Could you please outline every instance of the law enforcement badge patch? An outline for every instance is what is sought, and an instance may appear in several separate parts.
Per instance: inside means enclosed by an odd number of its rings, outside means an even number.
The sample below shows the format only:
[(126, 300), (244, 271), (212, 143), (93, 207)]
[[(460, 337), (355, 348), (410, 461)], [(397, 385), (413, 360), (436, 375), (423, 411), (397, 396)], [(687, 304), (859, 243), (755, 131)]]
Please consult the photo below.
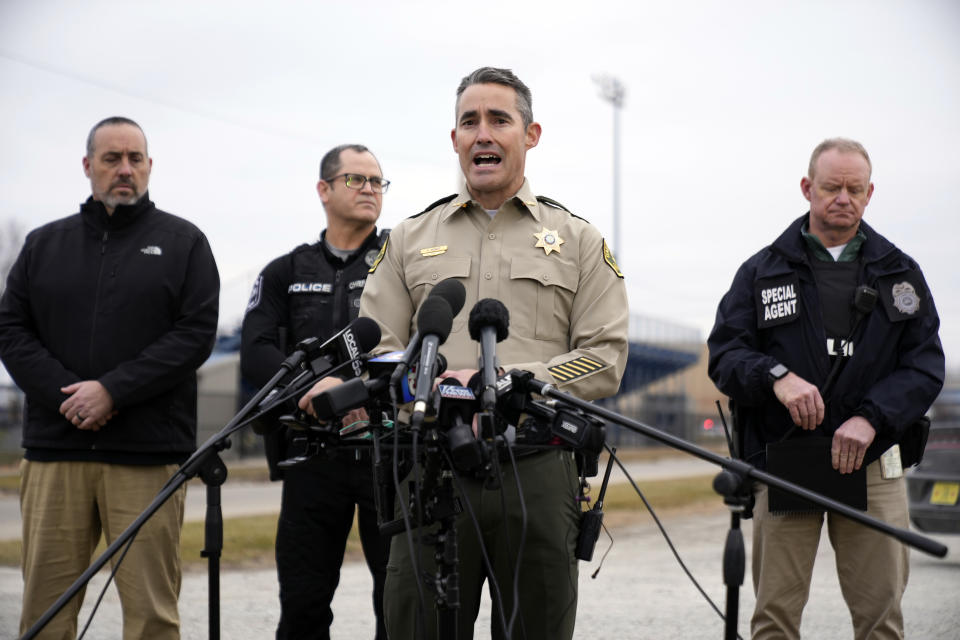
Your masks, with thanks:
[(560, 247), (565, 241), (559, 235), (557, 230), (550, 230), (543, 226), (540, 232), (533, 234), (537, 241), (534, 248), (543, 248), (546, 255), (550, 255), (551, 252), (556, 251), (559, 253)]
[(370, 249), (364, 256), (364, 260), (368, 267), (373, 267), (377, 261), (380, 256), (380, 252), (383, 250)]
[(907, 320), (926, 315), (928, 306), (923, 303), (926, 293), (919, 275), (913, 272), (908, 272), (886, 277), (879, 280), (877, 285), (884, 308), (890, 321), (894, 322)]
[(800, 316), (799, 278), (797, 274), (793, 273), (781, 276), (758, 280), (755, 284), (756, 316), (758, 328), (766, 328), (795, 321)]
[(617, 264), (614, 257), (605, 240), (603, 240), (602, 249), (603, 257), (604, 261), (609, 265), (619, 279), (625, 279)]
[(578, 357), (578, 358), (553, 366), (548, 369), (549, 373), (560, 383), (567, 383), (595, 372), (604, 369), (605, 365), (597, 361), (587, 357)]
[(246, 309), (246, 313), (258, 306), (261, 298), (263, 277), (262, 274), (258, 276), (253, 285), (252, 291)]
[(374, 273), (376, 269), (384, 258), (387, 247), (389, 243), (389, 237), (384, 240), (384, 242), (375, 258), (370, 266), (369, 273)]
[(910, 315), (914, 314), (919, 308), (920, 301), (912, 285), (908, 282), (902, 282), (893, 285), (891, 292), (893, 300), (893, 305), (902, 313)]

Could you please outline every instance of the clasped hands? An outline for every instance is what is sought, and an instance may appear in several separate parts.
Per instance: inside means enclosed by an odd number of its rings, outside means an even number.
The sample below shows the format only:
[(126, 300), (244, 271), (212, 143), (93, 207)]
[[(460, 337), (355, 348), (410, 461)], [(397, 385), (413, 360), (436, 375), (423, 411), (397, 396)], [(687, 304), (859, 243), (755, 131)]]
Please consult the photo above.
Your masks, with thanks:
[[(804, 430), (812, 430), (822, 423), (825, 413), (825, 405), (817, 387), (791, 372), (774, 383), (773, 390), (778, 400), (787, 408), (794, 423)], [(853, 416), (844, 422), (834, 433), (831, 449), (832, 467), (842, 474), (850, 473), (861, 468), (867, 449), (877, 435), (872, 425), (863, 416)]]

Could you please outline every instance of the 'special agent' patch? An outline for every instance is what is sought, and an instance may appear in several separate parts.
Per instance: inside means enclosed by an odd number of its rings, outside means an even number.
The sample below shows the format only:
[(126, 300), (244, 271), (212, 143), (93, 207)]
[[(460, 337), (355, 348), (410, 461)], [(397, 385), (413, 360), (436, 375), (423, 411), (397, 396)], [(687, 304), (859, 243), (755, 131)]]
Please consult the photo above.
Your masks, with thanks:
[(755, 289), (757, 324), (759, 328), (765, 328), (787, 323), (798, 319), (800, 315), (799, 278), (797, 274), (787, 275), (759, 280), (755, 284)]

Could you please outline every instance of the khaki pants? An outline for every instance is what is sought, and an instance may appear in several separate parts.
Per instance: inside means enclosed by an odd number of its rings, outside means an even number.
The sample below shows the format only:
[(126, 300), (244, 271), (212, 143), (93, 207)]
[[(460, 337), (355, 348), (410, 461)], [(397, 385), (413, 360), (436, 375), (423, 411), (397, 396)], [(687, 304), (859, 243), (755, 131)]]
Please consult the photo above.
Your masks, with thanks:
[[(93, 552), (103, 532), (109, 545), (115, 540), (153, 500), (166, 482), (177, 471), (178, 465), (129, 466), (90, 462), (36, 462), (24, 460), (21, 466), (20, 500), (23, 523), (22, 569), (24, 585), (20, 632), (24, 634), (91, 564)], [(119, 567), (115, 579), (123, 610), (123, 639), (179, 639), (178, 599), (181, 581), (180, 560), (180, 535), (183, 518), (186, 487), (182, 486), (142, 527)], [(76, 638), (77, 616), (84, 598), (81, 590), (44, 628), (38, 637), (60, 640)], [(122, 554), (122, 550), (110, 560), (113, 567)]]
[[(770, 515), (767, 508), (767, 487), (761, 484), (756, 496), (753, 523), (753, 578), (757, 604), (750, 624), (753, 640), (775, 638), (800, 639), (801, 614), (808, 598), (813, 568), (824, 518), (823, 514)], [(855, 638), (859, 640), (900, 639), (904, 637), (901, 601), (908, 579), (908, 549), (897, 540), (842, 516), (827, 513), (827, 530), (836, 558), (837, 572), (843, 596), (851, 613)], [(901, 528), (908, 528), (908, 517), (905, 478), (882, 480), (879, 460), (867, 466), (868, 515)]]

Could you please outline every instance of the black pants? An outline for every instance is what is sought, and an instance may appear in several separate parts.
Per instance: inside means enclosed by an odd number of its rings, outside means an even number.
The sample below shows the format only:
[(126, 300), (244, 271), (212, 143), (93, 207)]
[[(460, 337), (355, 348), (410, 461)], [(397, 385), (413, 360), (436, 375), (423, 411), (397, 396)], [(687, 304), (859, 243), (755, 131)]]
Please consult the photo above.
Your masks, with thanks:
[(283, 640), (296, 638), (329, 639), (329, 628), (334, 616), (330, 607), (339, 580), (346, 542), (354, 518), (354, 505), (358, 506), (359, 529), (363, 551), (374, 582), (373, 607), (377, 623), (376, 640), (386, 640), (382, 603), (390, 540), (379, 535), (373, 496), (374, 480), (369, 460), (355, 461), (344, 451), (329, 456), (320, 455), (310, 461), (287, 470), (285, 475), (276, 543), (276, 560), (280, 590), (281, 616), (276, 637)]

